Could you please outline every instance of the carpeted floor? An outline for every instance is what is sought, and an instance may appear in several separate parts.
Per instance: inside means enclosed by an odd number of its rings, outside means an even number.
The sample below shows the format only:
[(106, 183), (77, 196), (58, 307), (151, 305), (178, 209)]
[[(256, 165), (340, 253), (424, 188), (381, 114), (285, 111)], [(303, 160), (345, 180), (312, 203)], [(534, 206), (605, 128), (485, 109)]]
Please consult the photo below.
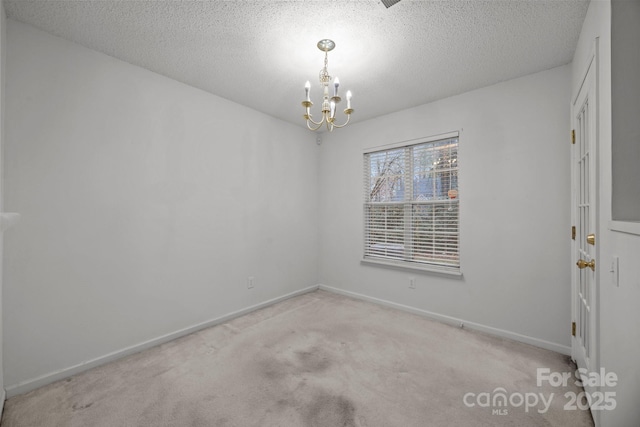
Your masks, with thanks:
[(317, 290), (264, 309), (55, 383), (7, 401), (1, 427), (76, 426), (139, 426), (338, 427), (482, 426), (593, 426), (590, 412), (565, 408), (570, 402), (564, 394), (581, 392), (570, 380), (567, 387), (552, 387), (545, 380), (541, 386), (536, 385), (537, 368), (548, 368), (550, 372), (574, 372), (568, 357), (550, 351), (446, 325), (407, 313)]

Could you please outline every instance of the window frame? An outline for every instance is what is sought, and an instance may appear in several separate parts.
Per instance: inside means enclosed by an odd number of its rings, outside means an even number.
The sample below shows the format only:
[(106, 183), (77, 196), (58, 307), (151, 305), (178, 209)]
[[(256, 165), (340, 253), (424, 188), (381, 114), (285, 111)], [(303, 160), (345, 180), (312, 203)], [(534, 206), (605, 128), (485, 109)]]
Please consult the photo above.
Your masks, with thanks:
[[(368, 199), (367, 192), (371, 190), (367, 188), (370, 184), (371, 167), (368, 155), (398, 149), (410, 149), (414, 146), (432, 143), (449, 139), (457, 139), (457, 149), (459, 153), (460, 142), (460, 132), (455, 131), (442, 134), (373, 147), (365, 148), (362, 153), (364, 182), (363, 203), (363, 239), (363, 255), (360, 263), (405, 270), (415, 270), (455, 276), (462, 276), (462, 264), (460, 247), (461, 235), (460, 231), (459, 164), (459, 155), (456, 155), (458, 179), (456, 203), (458, 207), (457, 224), (457, 251), (458, 261), (457, 265), (443, 265), (435, 263), (423, 262), (413, 260), (378, 257), (367, 254), (368, 228), (367, 212), (372, 204)], [(406, 217), (407, 211), (421, 203), (411, 197), (404, 196), (402, 200), (394, 202), (397, 206), (402, 206)], [(405, 175), (414, 176), (415, 172), (414, 162), (408, 162), (411, 169), (404, 172)], [(411, 225), (405, 222), (403, 226), (406, 234), (412, 235)], [(373, 202), (374, 205), (384, 206), (385, 202)], [(439, 203), (431, 201), (430, 203)]]

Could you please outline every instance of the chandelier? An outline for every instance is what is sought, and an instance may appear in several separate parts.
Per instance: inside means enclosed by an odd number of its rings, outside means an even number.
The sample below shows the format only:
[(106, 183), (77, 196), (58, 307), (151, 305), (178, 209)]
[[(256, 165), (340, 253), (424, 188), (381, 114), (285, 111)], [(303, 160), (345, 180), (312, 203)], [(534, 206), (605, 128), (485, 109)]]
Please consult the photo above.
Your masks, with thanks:
[(309, 129), (313, 131), (318, 130), (324, 123), (329, 131), (346, 126), (349, 121), (351, 113), (354, 111), (351, 107), (351, 91), (346, 91), (347, 107), (343, 112), (347, 116), (345, 123), (340, 125), (336, 124), (335, 119), (337, 104), (342, 100), (338, 94), (339, 80), (336, 76), (333, 80), (333, 96), (329, 96), (329, 88), (332, 78), (329, 74), (328, 69), (328, 52), (334, 49), (335, 44), (332, 40), (326, 39), (318, 41), (317, 46), (320, 50), (325, 52), (324, 66), (319, 73), (319, 81), (323, 90), (322, 113), (322, 117), (320, 121), (314, 121), (310, 112), (310, 110), (313, 104), (310, 98), (310, 89), (311, 85), (308, 80), (305, 85), (305, 91), (306, 99), (301, 103), (305, 109), (305, 113), (303, 116)]

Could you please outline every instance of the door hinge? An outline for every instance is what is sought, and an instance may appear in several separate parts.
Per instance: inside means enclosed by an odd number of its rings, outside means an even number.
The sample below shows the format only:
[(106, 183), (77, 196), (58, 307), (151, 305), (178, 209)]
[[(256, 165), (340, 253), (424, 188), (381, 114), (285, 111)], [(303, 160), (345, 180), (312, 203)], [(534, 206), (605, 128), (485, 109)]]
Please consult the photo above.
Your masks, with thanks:
[(575, 144), (575, 130), (572, 130), (571, 133), (571, 143), (574, 144)]
[(576, 336), (576, 322), (572, 322), (571, 329), (572, 336)]
[(576, 226), (572, 226), (571, 229), (571, 236), (572, 240), (575, 240), (576, 236)]

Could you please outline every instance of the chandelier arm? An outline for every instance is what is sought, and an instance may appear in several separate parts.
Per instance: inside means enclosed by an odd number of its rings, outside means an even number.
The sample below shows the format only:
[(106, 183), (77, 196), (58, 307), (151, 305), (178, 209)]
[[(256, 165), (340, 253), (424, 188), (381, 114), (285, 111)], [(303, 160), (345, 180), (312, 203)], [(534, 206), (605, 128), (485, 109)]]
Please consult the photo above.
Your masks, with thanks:
[(335, 124), (335, 122), (331, 124), (334, 126), (332, 127), (341, 128), (347, 125), (349, 122), (351, 115), (349, 114), (348, 113), (346, 122), (344, 124), (340, 125)]
[[(318, 130), (322, 125), (323, 123), (322, 121), (319, 123), (314, 122), (313, 120), (307, 119), (306, 123), (309, 130), (314, 131)], [(317, 125), (316, 127), (311, 127), (309, 123), (310, 121)]]
[(316, 122), (311, 118), (310, 114), (308, 118), (306, 118), (307, 122), (309, 122), (309, 121), (315, 125), (319, 125), (318, 126), (322, 125), (323, 122), (324, 124), (325, 118), (323, 114), (323, 118), (320, 122)]

